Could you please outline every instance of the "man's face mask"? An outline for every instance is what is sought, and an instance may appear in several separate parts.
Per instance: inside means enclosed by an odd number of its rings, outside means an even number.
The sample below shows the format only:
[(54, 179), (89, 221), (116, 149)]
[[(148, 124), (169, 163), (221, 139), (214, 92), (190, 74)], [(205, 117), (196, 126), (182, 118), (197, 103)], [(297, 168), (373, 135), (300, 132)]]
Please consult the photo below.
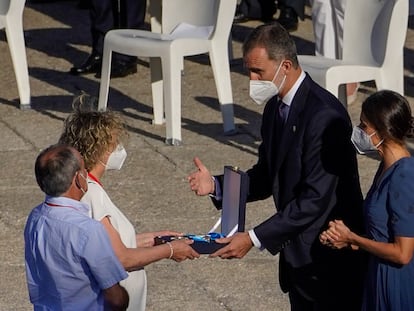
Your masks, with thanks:
[(80, 183), (79, 180), (75, 180), (77, 186), (82, 192), (84, 194), (87, 192), (88, 188), (87, 177), (82, 174), (83, 173), (78, 172), (77, 175), (79, 176), (85, 181), (86, 189), (83, 188)]
[(373, 144), (371, 138), (373, 136), (377, 133), (375, 132), (371, 133), (373, 134), (368, 134), (362, 129), (358, 126), (355, 126), (352, 133), (351, 140), (359, 154), (364, 154), (377, 151), (377, 148), (382, 144), (383, 140), (382, 140), (376, 145)]
[(267, 102), (271, 98), (279, 94), (280, 90), (282, 89), (286, 78), (285, 74), (279, 86), (277, 86), (273, 83), (278, 75), (281, 68), (284, 60), (282, 60), (272, 80), (273, 81), (255, 80), (250, 80), (249, 94), (252, 99), (256, 104), (261, 105)]

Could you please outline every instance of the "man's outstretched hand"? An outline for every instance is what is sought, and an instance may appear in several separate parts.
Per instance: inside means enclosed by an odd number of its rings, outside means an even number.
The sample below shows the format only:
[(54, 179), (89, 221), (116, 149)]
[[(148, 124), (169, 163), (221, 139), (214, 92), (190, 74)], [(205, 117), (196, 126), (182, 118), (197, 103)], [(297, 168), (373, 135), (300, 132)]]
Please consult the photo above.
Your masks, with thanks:
[(194, 157), (194, 163), (197, 169), (198, 170), (190, 174), (187, 178), (190, 185), (191, 190), (195, 192), (196, 195), (202, 196), (214, 193), (215, 188), (215, 184), (211, 174), (198, 157)]

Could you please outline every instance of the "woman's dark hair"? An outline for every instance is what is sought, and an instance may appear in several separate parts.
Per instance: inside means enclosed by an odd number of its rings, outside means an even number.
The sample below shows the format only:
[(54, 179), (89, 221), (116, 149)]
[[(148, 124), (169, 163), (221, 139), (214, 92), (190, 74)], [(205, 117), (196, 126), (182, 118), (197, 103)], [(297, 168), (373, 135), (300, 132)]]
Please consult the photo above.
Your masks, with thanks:
[(378, 134), (384, 141), (391, 140), (402, 143), (405, 137), (413, 135), (413, 119), (411, 115), (411, 109), (407, 100), (401, 95), (393, 91), (387, 90), (383, 90), (375, 93), (368, 97), (362, 104), (362, 113), (370, 124), (377, 130)]

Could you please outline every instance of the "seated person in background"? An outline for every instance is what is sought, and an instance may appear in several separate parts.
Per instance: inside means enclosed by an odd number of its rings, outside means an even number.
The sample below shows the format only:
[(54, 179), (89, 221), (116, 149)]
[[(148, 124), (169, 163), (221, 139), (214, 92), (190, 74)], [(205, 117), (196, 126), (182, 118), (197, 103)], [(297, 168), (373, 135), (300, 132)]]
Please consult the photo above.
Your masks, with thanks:
[[(80, 75), (94, 73), (96, 77), (100, 78), (102, 64), (102, 60), (104, 48), (104, 40), (105, 36), (110, 30), (122, 28), (127, 29), (145, 29), (146, 0), (81, 0), (81, 5), (85, 5), (84, 1), (89, 9), (90, 21), (90, 28), (92, 40), (92, 51), (84, 62), (79, 65), (75, 65), (70, 69), (69, 73), (73, 75)], [(113, 53), (111, 71), (111, 78), (123, 77), (137, 72), (137, 60), (135, 56)]]
[(371, 254), (368, 269), (365, 287), (363, 306), (362, 310), (366, 311), (377, 310), (402, 311), (414, 310), (414, 291), (413, 287), (414, 273), (414, 210), (413, 206), (414, 198), (414, 184), (412, 180), (414, 173), (414, 159), (410, 154), (404, 141), (405, 137), (413, 132), (413, 121), (409, 104), (405, 98), (397, 93), (385, 90), (375, 93), (366, 99), (362, 105), (361, 122), (359, 126), (354, 128), (352, 140), (356, 148), (360, 153), (377, 152), (382, 159), (372, 185), (365, 200), (364, 207), (364, 214), (367, 237), (361, 236), (351, 231), (341, 219), (329, 222), (329, 229), (320, 234), (320, 241), (324, 244), (336, 249), (347, 247), (356, 250), (360, 249)]
[(109, 235), (116, 254), (125, 268), (129, 273), (129, 277), (121, 283), (129, 293), (130, 299), (129, 310), (145, 310), (146, 296), (146, 275), (143, 267), (153, 262), (166, 258), (178, 261), (199, 257), (199, 254), (192, 249), (190, 240), (179, 240), (160, 245), (154, 245), (154, 238), (159, 235), (178, 235), (182, 233), (171, 231), (165, 231), (136, 234), (134, 227), (124, 214), (116, 206), (111, 200), (103, 187), (101, 180), (106, 170), (120, 170), (126, 157), (126, 152), (123, 145), (127, 134), (123, 121), (115, 112), (109, 111), (97, 112), (95, 108), (96, 101), (84, 93), (74, 103), (74, 112), (66, 119), (64, 129), (59, 142), (73, 146), (82, 154), (88, 174), (88, 190), (82, 201), (91, 205), (92, 217), (103, 224)]
[(35, 172), (37, 181), (41, 189), (46, 195), (45, 201), (32, 210), (27, 221), (24, 233), (26, 274), (30, 298), (35, 310), (104, 310), (105, 305), (112, 310), (125, 310), (128, 305), (128, 293), (117, 283), (126, 278), (127, 274), (115, 255), (104, 227), (100, 223), (88, 217), (89, 207), (79, 201), (88, 188), (86, 180), (86, 172), (81, 155), (72, 147), (61, 145), (54, 145), (42, 151), (36, 159)]
[(260, 20), (266, 23), (274, 21), (274, 16), (278, 8), (280, 12), (278, 16), (277, 22), (281, 24), (287, 31), (292, 32), (297, 30), (299, 18), (303, 20), (305, 16), (305, 0), (280, 0), (276, 1), (272, 0), (241, 0), (237, 6), (233, 23), (243, 23), (252, 20)]

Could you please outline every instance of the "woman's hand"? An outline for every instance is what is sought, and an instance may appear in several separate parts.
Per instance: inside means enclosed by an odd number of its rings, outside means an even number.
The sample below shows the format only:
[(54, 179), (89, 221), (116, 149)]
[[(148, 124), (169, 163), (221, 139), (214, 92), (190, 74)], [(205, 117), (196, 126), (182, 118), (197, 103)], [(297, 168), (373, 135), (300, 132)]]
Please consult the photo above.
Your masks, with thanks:
[(194, 241), (190, 239), (183, 239), (179, 240), (175, 240), (171, 242), (169, 242), (171, 247), (171, 254), (170, 259), (171, 259), (177, 262), (180, 262), (187, 259), (191, 259), (199, 258), (200, 256), (191, 246), (191, 245)]
[(346, 247), (351, 247), (351, 242), (350, 238), (352, 233), (348, 227), (344, 224), (342, 220), (335, 220), (329, 222), (329, 228), (320, 234), (319, 239), (322, 244), (332, 248), (339, 249)]

